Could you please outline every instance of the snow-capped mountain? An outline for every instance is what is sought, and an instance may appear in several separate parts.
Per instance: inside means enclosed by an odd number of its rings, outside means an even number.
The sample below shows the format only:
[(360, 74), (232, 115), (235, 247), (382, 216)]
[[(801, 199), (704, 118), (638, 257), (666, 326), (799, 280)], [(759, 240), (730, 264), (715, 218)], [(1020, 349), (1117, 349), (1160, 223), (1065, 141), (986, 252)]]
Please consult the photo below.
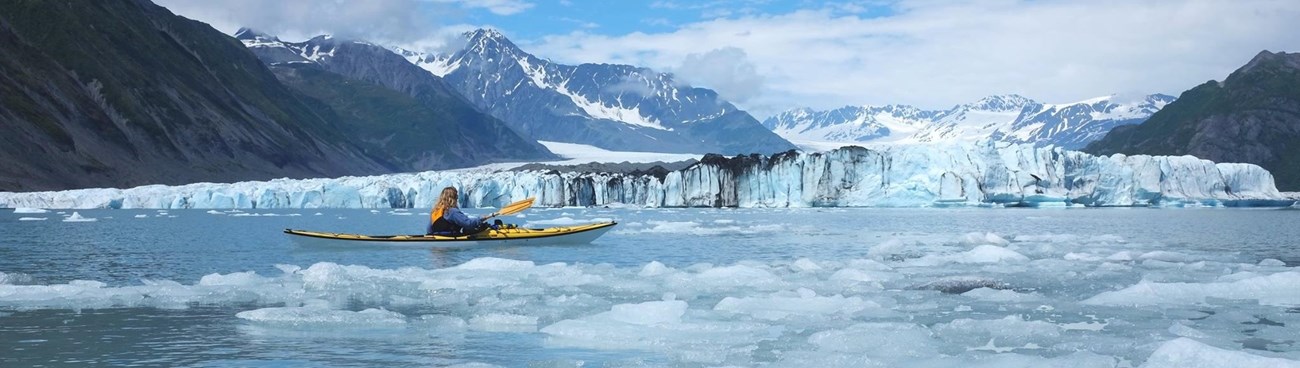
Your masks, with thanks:
[(247, 29), (242, 29), (234, 35), (271, 69), (279, 80), (305, 97), (317, 100), (331, 110), (353, 139), (371, 143), (379, 151), (398, 156), (404, 170), (428, 170), (472, 166), (493, 162), (556, 158), (539, 143), (521, 136), (504, 122), (481, 111), (441, 79), (414, 65), (385, 47), (364, 42), (320, 36), (301, 42), (287, 42)]
[(1091, 141), (1099, 139), (1116, 126), (1140, 123), (1176, 98), (1167, 95), (1153, 94), (1136, 101), (1120, 101), (1112, 95), (1068, 104), (1043, 104), (1018, 95), (991, 96), (969, 104), (958, 105), (948, 110), (922, 110), (908, 105), (862, 106), (848, 106), (832, 110), (818, 111), (805, 108), (790, 110), (769, 118), (762, 124), (786, 139), (801, 143), (906, 143), (968, 141), (987, 139), (1016, 143), (1049, 144), (1072, 149), (1081, 148)]
[(712, 90), (682, 85), (669, 74), (627, 65), (596, 64), (564, 65), (542, 59), (523, 51), (497, 31), (480, 29), (465, 34), (466, 42), (463, 48), (450, 54), (426, 54), (397, 49), (409, 61), (444, 79), (475, 105), (509, 124), (523, 135), (539, 140), (585, 144), (622, 151), (685, 152), (697, 153), (712, 152), (729, 154), (770, 153), (793, 149), (793, 145), (765, 128), (753, 117), (721, 98)]

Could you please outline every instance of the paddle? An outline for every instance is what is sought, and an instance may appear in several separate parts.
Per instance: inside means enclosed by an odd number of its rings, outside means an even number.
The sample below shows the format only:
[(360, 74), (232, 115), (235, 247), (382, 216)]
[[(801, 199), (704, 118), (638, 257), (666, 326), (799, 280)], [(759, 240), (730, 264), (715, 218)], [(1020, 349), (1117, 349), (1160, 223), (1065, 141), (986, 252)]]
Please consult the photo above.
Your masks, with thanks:
[(504, 206), (498, 211), (488, 215), (483, 219), (485, 220), (493, 217), (509, 215), (515, 214), (523, 211), (531, 207), (535, 201), (535, 197), (531, 197), (526, 199), (508, 204), (509, 205)]

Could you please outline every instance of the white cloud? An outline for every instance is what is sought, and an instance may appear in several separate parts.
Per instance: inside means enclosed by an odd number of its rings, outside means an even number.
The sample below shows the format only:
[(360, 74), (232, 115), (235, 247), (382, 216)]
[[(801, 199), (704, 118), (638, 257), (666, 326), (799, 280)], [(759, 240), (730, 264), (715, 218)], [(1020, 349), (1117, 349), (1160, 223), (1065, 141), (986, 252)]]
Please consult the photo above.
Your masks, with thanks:
[(722, 98), (739, 103), (743, 103), (758, 95), (762, 90), (763, 78), (757, 73), (753, 64), (748, 61), (746, 53), (742, 49), (731, 47), (711, 50), (701, 54), (688, 54), (680, 65), (672, 71), (679, 80), (695, 86), (709, 88), (717, 92)]
[(544, 37), (528, 50), (558, 61), (624, 63), (670, 71), (694, 57), (727, 48), (741, 49), (755, 72), (766, 80), (744, 108), (782, 109), (795, 106), (826, 108), (844, 105), (906, 103), (929, 108), (947, 107), (992, 94), (1017, 93), (1048, 102), (1065, 102), (1114, 93), (1177, 93), (1210, 79), (1221, 79), (1263, 49), (1300, 51), (1300, 35), (1293, 20), (1300, 19), (1300, 2), (1288, 0), (1223, 1), (1205, 0), (1171, 1), (1087, 0), (971, 0), (953, 1), (909, 0), (892, 3), (893, 15), (871, 17), (830, 9), (804, 10), (785, 14), (746, 16), (685, 24), (670, 32), (606, 36), (582, 32)]
[(461, 7), (469, 9), (472, 8), (481, 8), (498, 15), (512, 15), (517, 14), (532, 8), (535, 4), (521, 0), (435, 0), (435, 1), (447, 3), (458, 3)]
[(289, 40), (301, 40), (322, 34), (331, 34), (342, 37), (360, 39), (388, 45), (427, 49), (445, 43), (459, 32), (477, 27), (462, 24), (448, 25), (444, 23), (465, 17), (467, 9), (482, 9), (498, 15), (517, 14), (533, 7), (531, 2), (520, 0), (373, 0), (355, 1), (333, 0), (278, 0), (274, 1), (252, 0), (154, 0), (178, 15), (205, 22), (226, 33), (232, 33), (240, 27), (248, 27)]
[(240, 0), (209, 1), (205, 0), (155, 0), (159, 4), (180, 15), (206, 22), (224, 32), (231, 33), (244, 26), (292, 40), (303, 39), (321, 34), (326, 34), (384, 42), (403, 43), (422, 39), (438, 33), (439, 23), (428, 14), (439, 13), (440, 4), (417, 0), (322, 1), (316, 0), (280, 0), (274, 1)]

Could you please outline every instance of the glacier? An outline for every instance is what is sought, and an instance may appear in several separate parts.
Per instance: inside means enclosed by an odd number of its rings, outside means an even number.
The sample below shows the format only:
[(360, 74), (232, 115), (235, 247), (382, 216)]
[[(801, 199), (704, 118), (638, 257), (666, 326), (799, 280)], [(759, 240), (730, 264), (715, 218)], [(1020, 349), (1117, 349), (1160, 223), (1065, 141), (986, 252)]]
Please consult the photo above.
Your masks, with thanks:
[(1057, 104), (1042, 103), (1019, 95), (989, 96), (973, 103), (958, 105), (946, 110), (925, 110), (908, 105), (850, 106), (821, 111), (805, 108), (792, 109), (765, 119), (763, 125), (783, 137), (804, 147), (819, 147), (834, 143), (851, 144), (885, 144), (977, 141), (988, 138), (1011, 143), (1030, 143), (1041, 146), (1053, 145), (1073, 149), (1079, 149), (1102, 137), (1114, 127), (1141, 123), (1176, 97), (1154, 93), (1143, 97), (1111, 95), (1071, 103)]
[(872, 149), (850, 146), (824, 152), (791, 151), (770, 156), (755, 155), (730, 157), (707, 155), (690, 167), (671, 172), (595, 173), (547, 171), (515, 171), (485, 168), (322, 179), (283, 179), (229, 183), (200, 183), (177, 186), (150, 185), (126, 189), (88, 189), (48, 192), (0, 193), (0, 208), (417, 208), (430, 207), (441, 187), (454, 186), (461, 190), (462, 207), (497, 207), (523, 198), (536, 197), (539, 207), (627, 205), (650, 207), (936, 207), (961, 206), (1022, 207), (1173, 206), (1290, 206), (1296, 202), (1294, 196), (1277, 191), (1272, 174), (1256, 165), (1212, 162), (1189, 156), (1098, 156), (1058, 148), (989, 141), (974, 143), (890, 146)]

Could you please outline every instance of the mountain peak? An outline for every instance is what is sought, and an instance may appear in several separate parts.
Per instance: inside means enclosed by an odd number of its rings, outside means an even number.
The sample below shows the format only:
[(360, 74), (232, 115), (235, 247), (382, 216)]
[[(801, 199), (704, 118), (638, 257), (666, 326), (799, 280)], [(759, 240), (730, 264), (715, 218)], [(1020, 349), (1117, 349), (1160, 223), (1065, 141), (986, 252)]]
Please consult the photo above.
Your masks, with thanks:
[(517, 46), (510, 41), (506, 36), (496, 29), (486, 28), (481, 28), (464, 34), (467, 40), (466, 49), (475, 52), (481, 53), (490, 50), (519, 50)]
[(1244, 66), (1237, 71), (1240, 72), (1250, 72), (1263, 66), (1273, 66), (1294, 69), (1300, 69), (1300, 53), (1272, 52), (1267, 50), (1263, 50)]
[(995, 95), (986, 97), (979, 100), (974, 103), (966, 106), (976, 110), (993, 111), (1017, 111), (1029, 104), (1034, 103), (1034, 101), (1017, 94), (1007, 94), (1005, 95)]
[(235, 38), (242, 41), (273, 41), (277, 42), (281, 41), (277, 37), (246, 27), (240, 27), (234, 34)]

